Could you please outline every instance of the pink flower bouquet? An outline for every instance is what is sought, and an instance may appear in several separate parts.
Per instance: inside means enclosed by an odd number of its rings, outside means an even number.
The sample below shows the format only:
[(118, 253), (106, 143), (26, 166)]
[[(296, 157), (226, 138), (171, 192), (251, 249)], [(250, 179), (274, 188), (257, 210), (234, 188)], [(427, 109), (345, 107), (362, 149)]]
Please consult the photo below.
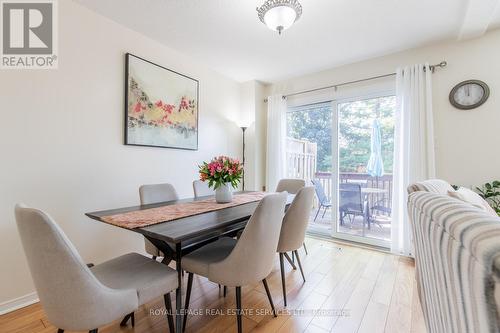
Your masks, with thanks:
[(237, 187), (242, 178), (243, 172), (243, 167), (239, 160), (230, 158), (226, 156), (220, 156), (212, 159), (209, 163), (205, 162), (201, 165), (199, 167), (200, 180), (204, 181), (208, 181), (208, 185), (215, 190), (225, 184), (230, 184), (233, 188)]

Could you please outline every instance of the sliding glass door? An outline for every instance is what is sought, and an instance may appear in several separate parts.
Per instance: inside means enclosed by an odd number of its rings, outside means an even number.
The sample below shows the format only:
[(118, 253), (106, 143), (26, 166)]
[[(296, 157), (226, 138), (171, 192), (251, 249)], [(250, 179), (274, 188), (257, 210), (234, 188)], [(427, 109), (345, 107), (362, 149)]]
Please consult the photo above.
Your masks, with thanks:
[(379, 246), (389, 247), (391, 235), (392, 172), (394, 145), (394, 114), (396, 105), (395, 96), (389, 93), (357, 97), (334, 101), (333, 106), (334, 111), (333, 132), (337, 140), (333, 144), (332, 149), (336, 157), (336, 179), (334, 183), (335, 203), (333, 236), (336, 237)]
[(392, 166), (393, 160), (395, 96), (391, 93), (380, 93), (314, 104), (290, 107), (287, 114), (287, 177), (305, 179), (308, 184), (315, 186), (316, 195), (313, 209), (311, 213), (308, 231), (312, 233), (385, 247), (390, 247), (392, 184)]

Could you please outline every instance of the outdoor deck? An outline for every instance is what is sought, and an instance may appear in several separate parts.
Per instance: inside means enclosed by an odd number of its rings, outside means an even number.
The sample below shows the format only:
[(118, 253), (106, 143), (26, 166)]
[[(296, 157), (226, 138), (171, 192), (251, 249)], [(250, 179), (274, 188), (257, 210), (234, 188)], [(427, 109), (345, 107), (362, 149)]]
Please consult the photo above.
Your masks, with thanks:
[[(391, 237), (390, 226), (390, 218), (377, 217), (379, 223), (373, 223), (370, 229), (363, 228), (363, 222), (361, 217), (356, 217), (352, 223), (347, 222), (342, 226), (340, 226), (339, 231), (346, 234), (363, 237), (378, 239), (386, 241), (390, 241)], [(308, 228), (308, 231), (315, 234), (321, 234), (331, 236), (333, 225), (332, 223), (331, 210), (328, 210), (323, 219), (321, 215), (314, 222), (315, 211), (312, 211)]]
[[(368, 206), (371, 207), (378, 205), (382, 206), (390, 210), (392, 198), (392, 175), (388, 174), (381, 177), (372, 177), (365, 173), (340, 173), (340, 183), (358, 183), (364, 188), (375, 188), (385, 191), (379, 194), (368, 195)], [(389, 213), (371, 211), (373, 220), (370, 229), (363, 225), (363, 218), (360, 216), (355, 217), (350, 223), (347, 218), (343, 226), (339, 226), (339, 232), (357, 236), (378, 239), (390, 242), (391, 234), (390, 230), (391, 226), (391, 217)], [(317, 203), (315, 207), (311, 213), (310, 223), (308, 229), (310, 232), (324, 234), (330, 236), (333, 228), (331, 209), (328, 209), (323, 218), (323, 211), (322, 210), (315, 222), (314, 218), (316, 214)], [(316, 172), (314, 178), (320, 180), (327, 196), (330, 201), (335, 200), (335, 196), (332, 192), (332, 174), (327, 172)]]

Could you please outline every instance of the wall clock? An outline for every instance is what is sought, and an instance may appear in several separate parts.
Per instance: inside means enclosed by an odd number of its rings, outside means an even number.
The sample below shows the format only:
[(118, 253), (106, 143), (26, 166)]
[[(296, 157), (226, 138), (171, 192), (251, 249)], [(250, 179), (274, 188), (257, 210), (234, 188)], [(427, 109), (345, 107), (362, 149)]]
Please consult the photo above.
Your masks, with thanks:
[(488, 85), (482, 81), (478, 80), (468, 80), (460, 83), (455, 86), (451, 91), (449, 97), (450, 103), (455, 107), (462, 110), (468, 110), (476, 108), (485, 103), (489, 96), (490, 91)]

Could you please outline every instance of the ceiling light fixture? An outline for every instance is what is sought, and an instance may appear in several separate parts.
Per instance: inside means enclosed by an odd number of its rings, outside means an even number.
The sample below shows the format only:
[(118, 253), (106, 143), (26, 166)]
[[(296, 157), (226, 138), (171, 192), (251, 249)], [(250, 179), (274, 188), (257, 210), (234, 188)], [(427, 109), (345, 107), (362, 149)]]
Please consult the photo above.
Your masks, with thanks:
[(281, 35), (282, 31), (287, 29), (294, 24), (293, 23), (299, 19), (302, 13), (302, 7), (298, 0), (266, 0), (262, 6), (257, 8), (258, 16), (260, 20), (270, 29), (276, 31)]

